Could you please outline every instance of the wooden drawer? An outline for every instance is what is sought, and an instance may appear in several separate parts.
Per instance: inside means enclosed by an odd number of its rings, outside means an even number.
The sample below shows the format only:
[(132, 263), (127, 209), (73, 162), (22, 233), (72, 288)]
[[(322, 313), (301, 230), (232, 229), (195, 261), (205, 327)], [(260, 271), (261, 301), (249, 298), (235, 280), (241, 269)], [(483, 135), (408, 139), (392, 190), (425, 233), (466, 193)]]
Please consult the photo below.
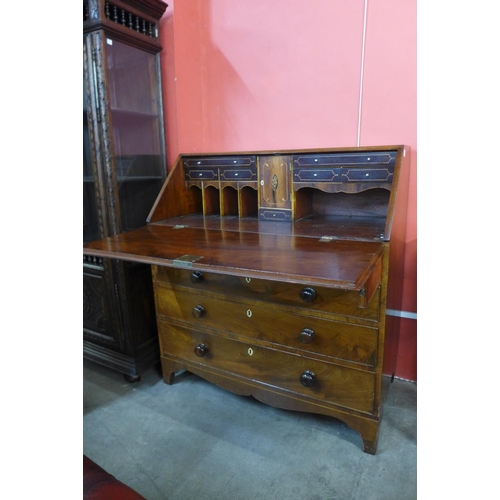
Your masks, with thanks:
[(284, 221), (288, 222), (291, 221), (291, 210), (284, 209), (260, 208), (258, 214), (259, 220), (272, 221)]
[(322, 168), (324, 169), (314, 168), (307, 169), (301, 168), (294, 169), (294, 183), (329, 182), (343, 183), (348, 182), (386, 182), (390, 183), (393, 179), (394, 167), (387, 168)]
[[(265, 347), (193, 330), (159, 321), (160, 341), (162, 355), (187, 362), (189, 368), (194, 371), (193, 366), (199, 365), (222, 371), (237, 377), (241, 377), (282, 390), (364, 412), (372, 412), (374, 400), (374, 375), (369, 372), (347, 368)], [(307, 372), (315, 376), (310, 387), (305, 387), (301, 382), (301, 378)]]
[(253, 167), (243, 168), (220, 168), (220, 181), (257, 181), (257, 173), (256, 168), (254, 165)]
[(204, 180), (219, 180), (219, 173), (217, 168), (185, 168), (185, 177), (187, 181)]
[(197, 157), (184, 159), (183, 163), (186, 181), (207, 180), (220, 180), (224, 181), (247, 180), (257, 180), (256, 161), (255, 156), (230, 156), (226, 157)]
[(228, 155), (221, 157), (217, 156), (197, 157), (184, 157), (183, 162), (184, 168), (200, 168), (213, 167), (217, 168), (224, 167), (251, 167), (255, 168), (256, 164), (256, 157), (252, 155), (246, 156), (247, 155), (237, 156)]
[[(372, 297), (368, 304), (364, 304), (359, 292), (340, 289), (321, 287), (312, 287), (313, 294), (306, 285), (227, 275), (166, 267), (155, 267), (153, 269), (153, 275), (158, 282), (171, 287), (181, 287), (198, 291), (222, 294), (227, 296), (268, 302), (291, 308), (301, 308), (304, 313), (330, 313), (345, 317), (356, 317), (361, 319), (377, 321), (379, 317), (379, 306), (380, 298), (379, 291), (367, 291), (366, 296)], [(301, 294), (308, 298), (315, 295), (311, 302), (307, 302), (302, 298)], [(375, 282), (370, 286), (377, 287), (379, 283)]]
[(340, 182), (340, 168), (294, 168), (294, 182), (309, 182), (313, 181), (322, 182)]
[(395, 166), (397, 151), (386, 151), (384, 152), (370, 152), (348, 153), (323, 153), (301, 154), (293, 155), (293, 168), (310, 166), (314, 167), (321, 166), (353, 166), (357, 165), (376, 166), (380, 165), (391, 166)]
[(349, 169), (345, 168), (340, 169), (341, 173), (340, 182), (392, 182), (393, 179), (394, 167), (388, 168), (353, 168)]
[(293, 155), (293, 175), (294, 183), (301, 185), (308, 185), (315, 186), (311, 183), (370, 183), (374, 182), (386, 184), (391, 184), (393, 180), (396, 152), (383, 152), (343, 153)]
[(200, 329), (208, 328), (245, 336), (297, 350), (305, 351), (374, 367), (376, 362), (377, 329), (333, 321), (287, 312), (280, 309), (267, 307), (220, 298), (212, 295), (202, 295), (176, 290), (157, 287), (157, 305), (158, 313), (170, 319), (192, 324), (193, 328)]

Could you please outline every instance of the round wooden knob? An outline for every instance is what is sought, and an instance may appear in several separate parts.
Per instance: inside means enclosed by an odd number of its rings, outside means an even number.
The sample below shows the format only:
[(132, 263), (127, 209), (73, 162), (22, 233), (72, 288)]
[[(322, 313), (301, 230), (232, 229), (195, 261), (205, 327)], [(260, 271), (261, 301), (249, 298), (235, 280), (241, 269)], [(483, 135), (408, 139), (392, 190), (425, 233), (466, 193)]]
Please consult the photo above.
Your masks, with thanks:
[(311, 387), (313, 384), (315, 380), (315, 375), (312, 371), (306, 370), (300, 377), (300, 383), (305, 387)]
[(308, 344), (312, 342), (315, 336), (315, 334), (313, 330), (306, 328), (305, 327), (301, 333), (300, 333), (298, 337), (300, 341), (304, 344)]
[(202, 282), (204, 278), (203, 273), (200, 271), (194, 271), (191, 275), (191, 281), (196, 284)]
[(203, 306), (202, 305), (198, 305), (194, 307), (193, 306), (192, 312), (193, 316), (197, 318), (201, 318), (205, 314), (205, 310)]
[(200, 343), (202, 344), (198, 344), (194, 349), (194, 352), (196, 356), (201, 357), (206, 356), (204, 355), (208, 352), (208, 348), (204, 343)]
[(303, 301), (309, 303), (311, 303), (316, 297), (316, 293), (314, 289), (309, 287), (305, 287), (300, 293), (300, 296)]

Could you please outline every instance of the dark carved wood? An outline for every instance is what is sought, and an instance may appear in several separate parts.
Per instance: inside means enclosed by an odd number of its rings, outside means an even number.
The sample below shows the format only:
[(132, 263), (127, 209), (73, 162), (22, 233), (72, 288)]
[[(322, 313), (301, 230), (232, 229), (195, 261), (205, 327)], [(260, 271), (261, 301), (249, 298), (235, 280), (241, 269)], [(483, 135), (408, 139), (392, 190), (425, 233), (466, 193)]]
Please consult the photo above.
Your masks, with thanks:
[[(88, 133), (92, 176), (88, 167), (86, 183), (92, 183), (92, 210), (88, 212), (95, 218), (95, 230), (102, 237), (119, 234), (126, 224), (133, 225), (128, 208), (119, 200), (127, 186), (118, 184), (117, 160), (114, 148), (115, 132), (112, 125), (113, 104), (109, 82), (106, 53), (116, 41), (143, 51), (150, 57), (156, 57), (161, 48), (156, 27), (167, 6), (164, 2), (156, 0), (84, 0), (84, 89), (87, 105), (83, 116), (88, 122)], [(141, 372), (159, 362), (159, 348), (150, 265), (118, 261), (113, 259), (88, 256), (84, 260), (83, 321), (84, 357), (125, 373), (129, 381), (139, 380)], [(141, 194), (152, 192), (154, 198), (159, 190), (143, 182)], [(130, 13), (134, 22), (131, 28), (125, 25)], [(158, 112), (158, 123), (164, 123), (161, 108)], [(165, 179), (165, 164), (162, 173), (158, 175), (159, 182)], [(147, 85), (145, 92), (152, 91)], [(160, 137), (164, 136), (162, 125)], [(152, 99), (161, 101), (156, 95)]]
[(158, 23), (166, 9), (169, 5), (159, 0), (84, 0), (83, 28), (85, 33), (101, 29), (114, 38), (123, 42), (133, 44), (142, 49), (152, 52), (157, 52), (162, 49), (159, 40)]

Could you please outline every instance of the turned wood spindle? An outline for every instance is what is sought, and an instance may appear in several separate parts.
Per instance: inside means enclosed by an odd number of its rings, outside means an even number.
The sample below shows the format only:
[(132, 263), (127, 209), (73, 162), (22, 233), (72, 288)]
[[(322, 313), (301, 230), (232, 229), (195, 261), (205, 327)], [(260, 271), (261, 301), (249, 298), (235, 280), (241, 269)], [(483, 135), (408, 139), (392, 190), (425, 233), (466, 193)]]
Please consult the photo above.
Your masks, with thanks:
[(306, 287), (300, 292), (300, 296), (303, 301), (307, 303), (309, 303), (313, 302), (316, 297), (316, 293), (314, 289), (309, 287)]
[(194, 352), (197, 357), (202, 357), (206, 355), (208, 351), (208, 347), (203, 343), (201, 343), (194, 348)]
[(300, 383), (305, 387), (311, 387), (314, 383), (315, 379), (315, 375), (312, 371), (306, 370), (300, 377)]
[(205, 309), (202, 305), (198, 305), (192, 308), (192, 315), (196, 318), (200, 318), (204, 316), (205, 314)]
[(304, 328), (300, 333), (298, 339), (304, 344), (308, 344), (312, 342), (315, 336), (315, 334), (313, 330), (308, 328)]

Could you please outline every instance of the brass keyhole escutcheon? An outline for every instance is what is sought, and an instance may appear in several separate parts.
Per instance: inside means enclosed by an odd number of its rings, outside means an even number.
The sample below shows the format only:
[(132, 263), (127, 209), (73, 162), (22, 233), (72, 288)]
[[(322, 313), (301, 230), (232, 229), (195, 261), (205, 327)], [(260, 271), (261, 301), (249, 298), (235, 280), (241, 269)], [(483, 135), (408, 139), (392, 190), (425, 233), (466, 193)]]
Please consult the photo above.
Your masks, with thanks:
[(253, 354), (253, 349), (251, 348), (249, 348), (248, 351), (249, 356), (252, 356)]
[(252, 316), (252, 312), (249, 308), (246, 313), (249, 318)]
[(271, 186), (273, 191), (277, 191), (278, 187), (278, 177), (275, 173), (272, 177)]

